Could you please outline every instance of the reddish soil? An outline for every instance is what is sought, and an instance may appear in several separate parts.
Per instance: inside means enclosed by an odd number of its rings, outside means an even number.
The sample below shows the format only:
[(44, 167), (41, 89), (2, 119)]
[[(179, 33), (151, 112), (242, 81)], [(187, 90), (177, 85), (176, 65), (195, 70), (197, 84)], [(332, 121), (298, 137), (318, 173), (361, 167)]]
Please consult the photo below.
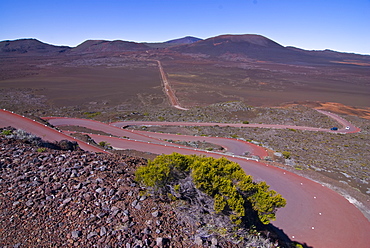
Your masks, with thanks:
[(343, 115), (349, 115), (361, 117), (361, 118), (370, 120), (370, 108), (368, 107), (362, 107), (364, 108), (347, 106), (343, 104), (332, 102), (299, 102), (301, 103), (285, 104), (284, 103), (283, 107), (289, 107), (298, 105), (302, 105), (307, 106), (313, 108), (320, 109), (324, 110)]
[[(364, 247), (367, 239), (367, 232), (370, 231), (370, 223), (355, 206), (337, 193), (317, 183), (287, 171), (253, 161), (226, 155), (222, 155), (229, 159), (238, 162), (248, 174), (252, 175), (257, 181), (262, 180), (266, 181), (272, 188), (283, 195), (287, 199), (288, 205), (281, 211), (279, 211), (277, 221), (273, 223), (282, 230), (292, 239), (314, 247), (348, 247), (352, 245), (359, 247)], [(64, 118), (53, 118), (49, 120), (56, 125), (76, 125), (85, 126), (92, 129), (98, 129), (102, 131), (120, 136), (125, 135), (129, 136), (130, 140), (91, 134), (91, 136), (98, 142), (103, 141), (107, 141), (114, 147), (124, 149), (133, 149), (143, 151), (149, 151), (153, 153), (163, 153), (168, 154), (173, 152), (177, 152), (185, 154), (205, 154), (219, 158), (220, 154), (202, 152), (164, 144), (159, 140), (155, 139), (162, 136), (165, 138), (172, 138), (176, 135), (158, 134), (154, 134), (143, 132), (132, 131), (130, 132), (93, 121)], [(210, 141), (209, 137), (178, 136), (178, 139), (183, 139), (192, 140), (197, 139), (201, 140), (206, 139)], [(255, 155), (260, 150), (261, 154), (267, 155), (263, 148), (254, 145), (252, 151)], [(132, 140), (131, 137), (140, 140), (145, 140), (145, 142)], [(225, 147), (229, 146), (231, 151), (231, 145), (224, 143)]]

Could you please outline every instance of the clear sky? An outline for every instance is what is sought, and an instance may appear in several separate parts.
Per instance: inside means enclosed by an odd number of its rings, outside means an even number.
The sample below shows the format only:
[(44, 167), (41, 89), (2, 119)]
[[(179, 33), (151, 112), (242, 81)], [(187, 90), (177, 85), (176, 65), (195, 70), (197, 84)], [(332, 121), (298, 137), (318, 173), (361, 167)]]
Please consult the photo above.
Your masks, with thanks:
[(370, 0), (0, 0), (0, 40), (12, 40), (22, 38), (35, 38), (50, 44), (75, 46), (88, 39), (123, 40), (141, 42), (161, 42), (190, 35), (201, 38), (207, 38), (223, 34), (259, 34), (267, 37), (285, 46), (293, 46), (310, 50), (318, 50), (329, 49), (338, 51), (370, 54)]

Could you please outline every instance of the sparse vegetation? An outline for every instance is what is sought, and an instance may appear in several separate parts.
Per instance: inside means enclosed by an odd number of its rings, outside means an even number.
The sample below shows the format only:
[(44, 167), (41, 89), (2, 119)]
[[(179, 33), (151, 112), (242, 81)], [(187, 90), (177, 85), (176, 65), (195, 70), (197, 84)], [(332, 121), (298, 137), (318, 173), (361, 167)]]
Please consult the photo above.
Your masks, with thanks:
[[(235, 134), (249, 142), (254, 141), (259, 145), (277, 151), (283, 151), (290, 152), (289, 164), (285, 165), (284, 156), (282, 160), (277, 159), (276, 161), (282, 163), (285, 168), (291, 168), (295, 172), (301, 174), (313, 170), (318, 172), (318, 178), (321, 174), (336, 180), (347, 182), (350, 186), (358, 189), (364, 194), (370, 195), (369, 185), (369, 179), (370, 173), (368, 160), (369, 156), (369, 150), (363, 141), (369, 140), (369, 120), (351, 116), (344, 117), (362, 129), (361, 133), (353, 134), (340, 134), (320, 132), (310, 132), (298, 130), (294, 132), (286, 129), (240, 128), (214, 126), (206, 127), (183, 127), (179, 128), (169, 127), (158, 127), (152, 126), (147, 128), (147, 131), (159, 131), (167, 133), (178, 133), (179, 129), (183, 134), (228, 137)], [(297, 107), (302, 113), (304, 117), (299, 125), (310, 126), (327, 126), (338, 125), (331, 123), (332, 121), (323, 116), (318, 115), (316, 111), (308, 109), (304, 107)], [(282, 121), (281, 117), (274, 114), (268, 115), (258, 115), (265, 119), (263, 123), (276, 123)], [(295, 109), (278, 110), (276, 113), (285, 113), (283, 119), (290, 119), (290, 116), (296, 116)], [(175, 115), (168, 113), (166, 120), (175, 120)], [(214, 119), (219, 115), (220, 120), (226, 115), (216, 112), (213, 115)], [(189, 111), (182, 112), (182, 116), (187, 115)], [(340, 171), (344, 171), (349, 177), (344, 176)], [(272, 120), (273, 116), (280, 120)], [(252, 112), (260, 108), (253, 108)]]
[(285, 206), (286, 202), (282, 196), (269, 188), (265, 182), (256, 183), (252, 181), (252, 177), (245, 174), (239, 165), (224, 158), (217, 159), (192, 155), (190, 156), (174, 153), (170, 155), (162, 155), (151, 161), (145, 166), (138, 168), (136, 172), (136, 180), (151, 189), (154, 194), (158, 194), (162, 197), (170, 194), (171, 198), (186, 199), (192, 202), (200, 202), (200, 200), (192, 187), (189, 188), (189, 184), (194, 184), (195, 188), (205, 193), (213, 199), (213, 208), (216, 213), (222, 213), (228, 215), (234, 223), (240, 225), (244, 216), (246, 216), (249, 206), (256, 213), (262, 223), (266, 224), (275, 219), (275, 213), (277, 209)]
[(39, 153), (47, 151), (46, 150), (46, 148), (42, 147), (41, 148), (37, 148), (37, 150), (35, 151), (39, 152)]
[(291, 157), (291, 153), (288, 151), (283, 151), (282, 154), (283, 155), (285, 159), (289, 159)]
[(105, 149), (112, 149), (112, 146), (110, 145), (111, 144), (105, 141), (102, 141), (97, 144)]
[(6, 130), (6, 129), (2, 131), (1, 134), (7, 136), (12, 134), (12, 130)]
[(101, 112), (85, 112), (84, 115), (88, 118), (93, 118), (99, 115), (101, 115)]

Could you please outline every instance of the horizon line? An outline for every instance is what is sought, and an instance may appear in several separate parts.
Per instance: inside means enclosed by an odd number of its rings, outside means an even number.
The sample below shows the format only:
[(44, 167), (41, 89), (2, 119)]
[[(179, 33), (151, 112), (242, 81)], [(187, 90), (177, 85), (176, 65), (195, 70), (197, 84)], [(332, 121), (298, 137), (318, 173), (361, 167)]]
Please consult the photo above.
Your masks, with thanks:
[[(90, 40), (101, 41), (109, 41), (107, 42), (118, 41), (131, 42), (141, 44), (148, 44), (165, 43), (169, 41), (180, 39), (188, 37), (196, 38), (202, 40), (218, 37), (218, 36), (231, 35), (237, 36), (238, 35), (259, 35), (266, 38), (271, 40), (281, 45), (280, 43), (272, 39), (260, 34), (222, 34), (214, 36), (213, 36), (206, 38), (200, 38), (195, 36), (189, 35), (164, 41), (139, 41), (120, 39), (121, 38), (114, 39), (110, 39), (90, 38), (86, 39), (74, 46), (73, 46), (66, 44), (62, 44), (64, 43), (59, 44), (47, 42), (36, 37), (26, 37), (11, 39), (0, 40), (0, 42), (9, 42), (21, 40), (36, 40), (49, 45), (67, 47), (73, 48), (77, 47), (83, 43)], [(335, 50), (331, 48), (316, 49), (304, 48), (296, 46), (290, 45), (282, 45), (282, 46), (287, 48), (289, 47), (296, 48), (308, 51), (331, 51), (340, 53), (355, 54), (359, 55), (370, 56), (370, 53), (363, 53), (352, 51)]]

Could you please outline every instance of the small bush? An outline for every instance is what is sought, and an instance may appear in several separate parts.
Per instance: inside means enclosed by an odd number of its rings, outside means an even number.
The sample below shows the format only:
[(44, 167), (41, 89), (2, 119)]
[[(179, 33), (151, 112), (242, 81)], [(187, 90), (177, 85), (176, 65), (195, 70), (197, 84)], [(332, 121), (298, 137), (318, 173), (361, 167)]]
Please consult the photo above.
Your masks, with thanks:
[[(268, 224), (271, 220), (275, 220), (275, 213), (277, 208), (284, 207), (286, 203), (285, 199), (274, 191), (269, 189), (269, 186), (264, 182), (255, 183), (250, 175), (246, 175), (239, 165), (224, 158), (214, 159), (216, 158), (191, 155), (183, 155), (174, 153), (170, 155), (163, 155), (156, 157), (153, 161), (149, 161), (148, 165), (140, 167), (136, 170), (135, 176), (137, 181), (148, 187), (152, 188), (154, 192), (173, 200), (174, 198), (189, 199), (196, 202), (194, 190), (189, 189), (189, 182), (187, 178), (194, 184), (195, 188), (208, 195), (213, 199), (213, 208), (216, 213), (226, 213), (235, 224), (241, 224), (242, 219), (246, 214), (246, 207), (251, 206), (263, 224)], [(170, 193), (172, 197), (168, 197)]]
[(1, 134), (7, 136), (13, 134), (13, 131), (11, 130), (3, 130)]
[(287, 151), (283, 151), (282, 154), (283, 155), (285, 159), (289, 159), (291, 157), (291, 153)]
[(109, 143), (105, 141), (102, 141), (97, 144), (105, 149), (112, 149), (112, 147)]
[(93, 118), (99, 115), (101, 115), (101, 112), (84, 112), (84, 115), (88, 118)]

